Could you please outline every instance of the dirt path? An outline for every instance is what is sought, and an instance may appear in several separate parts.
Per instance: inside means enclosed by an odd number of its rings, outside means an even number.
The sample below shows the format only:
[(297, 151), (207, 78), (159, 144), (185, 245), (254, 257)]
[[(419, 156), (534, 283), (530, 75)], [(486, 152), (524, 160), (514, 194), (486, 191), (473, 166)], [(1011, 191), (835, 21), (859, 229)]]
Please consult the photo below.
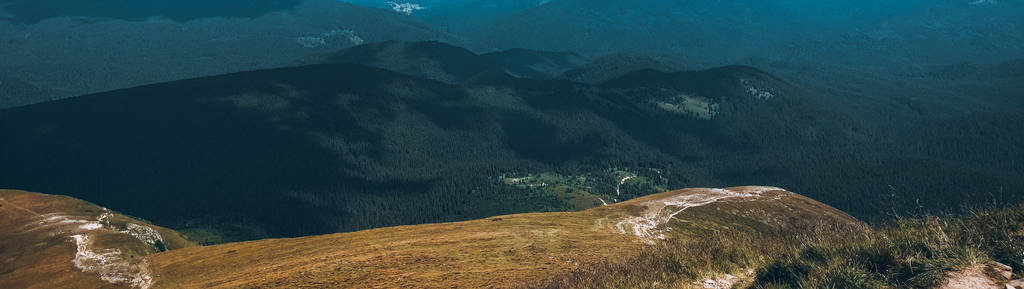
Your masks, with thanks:
[(618, 222), (615, 226), (621, 234), (632, 234), (645, 240), (664, 239), (664, 226), (675, 216), (687, 209), (711, 204), (721, 200), (740, 198), (753, 198), (760, 197), (763, 191), (786, 191), (778, 188), (768, 187), (745, 187), (741, 190), (715, 189), (700, 189), (687, 194), (679, 194), (666, 198), (646, 201), (640, 204), (647, 208), (638, 216), (628, 217)]

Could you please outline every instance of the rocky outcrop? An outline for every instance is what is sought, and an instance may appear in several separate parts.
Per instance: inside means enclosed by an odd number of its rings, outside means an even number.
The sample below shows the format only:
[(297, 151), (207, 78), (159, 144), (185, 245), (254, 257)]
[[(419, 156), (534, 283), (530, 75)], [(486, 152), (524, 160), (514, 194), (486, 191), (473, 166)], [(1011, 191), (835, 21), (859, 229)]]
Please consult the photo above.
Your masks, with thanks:
[(993, 262), (987, 266), (974, 267), (949, 273), (945, 282), (939, 289), (1020, 289), (1024, 288), (1024, 279), (1019, 279), (1013, 280), (1014, 274), (1011, 267), (997, 262)]

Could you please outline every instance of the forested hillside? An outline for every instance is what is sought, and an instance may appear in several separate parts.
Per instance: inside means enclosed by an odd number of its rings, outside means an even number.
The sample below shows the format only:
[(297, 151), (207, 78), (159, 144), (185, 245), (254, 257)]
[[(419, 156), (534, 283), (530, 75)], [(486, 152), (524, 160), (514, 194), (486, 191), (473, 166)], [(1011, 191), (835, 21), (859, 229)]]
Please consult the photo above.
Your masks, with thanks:
[(145, 86), (0, 111), (0, 161), (0, 187), (65, 192), (179, 230), (206, 243), (269, 237), (307, 235), (396, 225), (471, 219), (506, 213), (578, 209), (679, 187), (763, 184), (794, 189), (867, 220), (883, 219), (892, 212), (956, 209), (960, 204), (1018, 200), (1020, 196), (1002, 193), (1002, 189), (1023, 185), (1020, 144), (1021, 113), (1014, 110), (980, 110), (975, 114), (910, 116), (902, 114), (877, 114), (878, 104), (845, 101), (750, 67), (737, 66), (677, 74), (642, 70), (596, 86), (569, 82), (492, 77), (471, 85), (454, 85), (357, 65), (317, 65), (233, 74)]
[(588, 63), (588, 59), (574, 53), (565, 53), (519, 49), (514, 49), (478, 54), (467, 49), (450, 44), (436, 41), (416, 42), (388, 41), (361, 45), (322, 55), (311, 56), (301, 60), (302, 64), (358, 64), (381, 68), (416, 76), (451, 83), (462, 83), (473, 82), (503, 75), (520, 78), (544, 80), (559, 78), (566, 72)]

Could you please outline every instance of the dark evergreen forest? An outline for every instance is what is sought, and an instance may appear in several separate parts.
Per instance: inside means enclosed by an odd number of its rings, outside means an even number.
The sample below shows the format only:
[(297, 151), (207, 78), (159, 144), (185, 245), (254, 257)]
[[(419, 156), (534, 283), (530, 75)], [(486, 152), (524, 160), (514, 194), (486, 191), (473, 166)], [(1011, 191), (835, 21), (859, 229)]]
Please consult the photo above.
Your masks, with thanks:
[[(893, 103), (833, 96), (834, 92), (743, 65), (677, 73), (642, 70), (595, 85), (559, 80), (531, 80), (485, 70), (457, 85), (360, 65), (334, 64), (255, 71), (144, 86), (9, 109), (0, 111), (0, 187), (71, 195), (196, 236), (211, 234), (210, 242), (319, 234), (388, 226), (472, 219), (509, 213), (579, 209), (581, 203), (563, 194), (504, 183), (499, 176), (553, 173), (564, 176), (586, 176), (594, 180), (578, 190), (610, 198), (620, 177), (607, 174), (610, 169), (635, 172), (657, 170), (665, 189), (769, 184), (801, 193), (873, 222), (918, 213), (957, 210), (965, 206), (1022, 201), (1019, 194), (1006, 193), (1024, 185), (1023, 116), (1018, 106), (974, 105), (970, 113), (943, 113), (942, 99), (913, 101), (893, 110)], [(652, 192), (649, 185), (627, 182), (620, 200)], [(1011, 95), (987, 99), (985, 103), (1020, 102)]]

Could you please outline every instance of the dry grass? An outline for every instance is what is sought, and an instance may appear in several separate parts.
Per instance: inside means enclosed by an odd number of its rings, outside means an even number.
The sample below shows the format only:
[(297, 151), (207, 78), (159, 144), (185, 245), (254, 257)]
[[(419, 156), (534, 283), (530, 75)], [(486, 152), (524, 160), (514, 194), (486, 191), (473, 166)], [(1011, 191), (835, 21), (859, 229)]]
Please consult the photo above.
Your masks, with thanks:
[[(680, 242), (667, 242), (647, 249), (637, 257), (622, 263), (606, 263), (578, 273), (562, 277), (547, 287), (556, 288), (700, 288), (693, 280), (713, 279), (727, 273), (747, 277), (734, 288), (763, 288), (767, 289), (802, 288), (938, 288), (952, 276), (991, 267), (992, 261), (1008, 264), (1019, 274), (1024, 266), (1024, 236), (1020, 232), (1024, 226), (1024, 207), (1004, 210), (974, 212), (964, 216), (942, 218), (934, 217), (901, 220), (878, 228), (851, 233), (851, 228), (824, 223), (809, 230), (774, 231), (785, 234), (773, 234), (769, 231), (740, 230), (704, 232), (703, 237)], [(708, 207), (689, 212), (715, 218)], [(994, 272), (987, 272), (990, 280), (1003, 280)], [(705, 224), (699, 224), (705, 228), (712, 228)]]
[[(729, 198), (679, 211), (679, 207), (657, 205), (687, 196), (710, 194), (711, 190), (691, 189), (652, 195), (621, 203), (577, 212), (508, 215), (474, 221), (384, 228), (357, 232), (289, 239), (275, 239), (200, 247), (191, 247), (159, 253), (140, 252), (154, 279), (153, 288), (536, 288), (688, 288), (698, 286), (693, 282), (717, 278), (727, 273), (743, 277), (742, 286), (766, 284), (764, 276), (800, 275), (802, 267), (777, 262), (781, 258), (799, 256), (804, 249), (793, 244), (842, 244), (844, 239), (870, 240), (873, 235), (864, 224), (839, 211), (804, 197), (779, 190), (756, 187), (738, 187), (728, 191), (756, 196)], [(14, 289), (26, 284), (58, 288), (110, 286), (93, 275), (81, 273), (69, 261), (74, 254), (73, 243), (56, 239), (49, 252), (24, 247), (17, 252), (36, 252), (33, 260), (62, 268), (44, 277), (29, 267), (20, 266), (0, 279)], [(3, 196), (8, 199), (32, 197), (17, 202), (51, 210), (69, 211), (76, 208), (85, 216), (92, 216), (103, 209), (68, 198), (13, 192)], [(634, 235), (631, 230), (620, 230), (618, 223), (629, 218), (646, 215), (653, 209), (677, 214), (657, 228), (665, 240)], [(822, 274), (824, 280), (837, 280), (864, 273), (855, 268), (849, 271), (833, 270)], [(15, 246), (30, 246), (35, 240), (5, 238)], [(37, 200), (60, 199), (52, 205)], [(122, 249), (131, 253), (131, 247), (119, 242)], [(5, 199), (2, 213), (11, 211)], [(8, 213), (4, 222), (17, 219)], [(756, 277), (751, 269), (761, 268)]]
[[(549, 279), (553, 276), (587, 265), (619, 258), (620, 254), (638, 250), (643, 245), (634, 238), (596, 227), (594, 215), (571, 213), (550, 213), (503, 216), (468, 222), (396, 227), (306, 238), (269, 240), (193, 248), (162, 254), (151, 259), (159, 269), (159, 285), (172, 288), (290, 287), (309, 288), (332, 287), (365, 288), (389, 288), (410, 287), (427, 288), (456, 287), (471, 288), (503, 287)], [(608, 210), (587, 211), (592, 214)]]
[(738, 287), (750, 283), (755, 276), (753, 269), (766, 267), (777, 259), (793, 255), (795, 244), (815, 242), (839, 242), (839, 240), (864, 239), (871, 232), (866, 225), (839, 211), (809, 199), (793, 195), (781, 198), (765, 198), (751, 202), (723, 202), (691, 209), (677, 215), (666, 242), (647, 247), (626, 262), (603, 264), (558, 277), (545, 288), (704, 288), (701, 282), (721, 278), (727, 274), (738, 276)]
[[(69, 237), (74, 234), (89, 234), (94, 250), (109, 249), (119, 249), (127, 260), (133, 263), (142, 262), (143, 256), (158, 252), (156, 248), (137, 239), (110, 229), (83, 230), (78, 227), (83, 224), (71, 222), (78, 220), (95, 220), (105, 212), (103, 208), (86, 202), (68, 197), (6, 190), (0, 190), (0, 288), (102, 288), (115, 286), (99, 279), (96, 274), (81, 272), (72, 262), (76, 254), (75, 242)], [(193, 245), (173, 231), (122, 215), (113, 213), (108, 219), (112, 227), (121, 227), (129, 223), (146, 225), (156, 229), (163, 237), (166, 249), (175, 249)]]
[[(697, 249), (693, 242), (717, 243), (729, 248), (724, 238), (709, 238), (679, 223), (704, 223), (720, 230), (722, 235), (752, 231), (778, 235), (785, 228), (803, 228), (805, 224), (780, 214), (814, 215), (812, 222), (844, 223), (855, 227), (864, 226), (843, 213), (805, 198), (782, 191), (767, 193), (762, 198), (726, 200), (696, 208), (690, 213), (677, 215), (665, 242), (655, 242), (620, 232), (614, 225), (624, 218), (641, 214), (649, 203), (681, 194), (701, 193), (701, 188), (653, 195), (614, 205), (577, 212), (508, 215), (475, 221), (386, 228), (356, 232), (303, 238), (268, 240), (183, 249), (150, 256), (159, 278), (156, 285), (171, 288), (267, 288), (272, 287), (305, 288), (341, 287), (350, 288), (495, 288), (539, 287), (571, 283), (567, 276), (584, 276), (607, 264), (624, 264), (652, 258), (668, 243)], [(705, 261), (720, 252), (707, 251)]]

